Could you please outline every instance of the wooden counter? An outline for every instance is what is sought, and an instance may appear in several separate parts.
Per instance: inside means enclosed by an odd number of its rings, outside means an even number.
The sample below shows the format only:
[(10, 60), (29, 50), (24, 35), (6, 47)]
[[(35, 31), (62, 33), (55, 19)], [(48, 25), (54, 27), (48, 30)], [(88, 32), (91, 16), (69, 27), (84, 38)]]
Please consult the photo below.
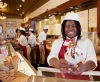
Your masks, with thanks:
[[(31, 77), (26, 81), (29, 82), (91, 82), (87, 80), (80, 80), (68, 79), (64, 79), (53, 77), (43, 77), (37, 76), (33, 76)], [(100, 82), (100, 81), (92, 81), (92, 82), (96, 82)]]

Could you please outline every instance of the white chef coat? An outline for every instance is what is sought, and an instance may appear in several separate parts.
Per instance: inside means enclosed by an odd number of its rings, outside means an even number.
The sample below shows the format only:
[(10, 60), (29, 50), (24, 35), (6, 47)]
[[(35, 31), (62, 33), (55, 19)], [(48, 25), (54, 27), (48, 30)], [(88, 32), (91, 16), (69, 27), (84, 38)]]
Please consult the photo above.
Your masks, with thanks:
[(31, 47), (35, 46), (36, 42), (36, 38), (32, 32), (28, 38), (28, 42), (31, 46)]
[[(97, 67), (97, 60), (96, 55), (92, 42), (87, 38), (80, 38), (82, 39), (78, 40), (77, 45), (78, 49), (75, 49), (78, 51), (79, 48), (79, 51), (83, 53), (83, 58), (85, 59), (84, 62), (84, 63), (89, 60), (93, 61), (96, 65)], [(50, 53), (47, 59), (47, 61), (49, 64), (50, 65), (49, 61), (51, 58), (55, 58), (59, 59), (58, 55), (59, 56), (60, 49), (62, 45), (63, 41), (63, 38), (61, 38), (56, 40), (55, 40), (52, 46), (51, 52)]]
[(26, 46), (27, 52), (27, 57), (30, 62), (30, 55), (31, 49), (29, 45), (28, 46), (28, 42), (25, 36), (23, 35), (22, 35), (18, 38), (18, 42), (23, 46)]
[(39, 34), (38, 39), (39, 43), (43, 43), (44, 40), (46, 40), (47, 34), (43, 31)]
[(17, 39), (19, 43), (23, 46), (27, 46), (28, 44), (28, 42), (25, 36), (23, 35), (22, 35)]

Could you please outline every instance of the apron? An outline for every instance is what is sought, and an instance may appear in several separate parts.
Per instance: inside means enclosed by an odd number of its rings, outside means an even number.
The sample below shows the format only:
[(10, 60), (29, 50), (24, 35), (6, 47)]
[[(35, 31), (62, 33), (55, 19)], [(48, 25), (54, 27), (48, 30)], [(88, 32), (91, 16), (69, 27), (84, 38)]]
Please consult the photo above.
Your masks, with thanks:
[[(67, 73), (65, 74), (60, 73), (56, 73), (56, 76), (60, 78), (75, 79), (84, 80), (90, 80), (90, 79), (89, 75), (71, 75)], [(67, 50), (67, 47), (69, 46), (64, 45), (64, 41), (65, 42), (64, 40), (60, 50), (59, 55), (59, 59), (62, 58), (64, 59), (64, 54)]]
[(27, 59), (27, 50), (26, 46), (22, 46), (21, 44), (18, 45), (22, 48), (24, 57)]
[(46, 60), (46, 51), (45, 53), (46, 46), (46, 42), (42, 42), (44, 43), (39, 45), (40, 55), (39, 64), (44, 65)]
[(36, 64), (36, 46), (32, 46), (34, 47), (31, 47), (31, 51), (30, 55), (31, 59), (31, 62), (33, 65)]
[(27, 52), (27, 58), (30, 63), (31, 61), (31, 56), (30, 58), (31, 49), (29, 45), (26, 46)]

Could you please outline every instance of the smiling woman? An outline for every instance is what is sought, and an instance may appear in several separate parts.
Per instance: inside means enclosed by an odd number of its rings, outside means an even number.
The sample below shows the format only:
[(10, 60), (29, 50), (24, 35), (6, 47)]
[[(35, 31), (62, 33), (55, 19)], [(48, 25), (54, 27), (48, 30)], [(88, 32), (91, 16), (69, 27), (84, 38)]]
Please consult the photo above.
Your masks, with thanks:
[[(51, 52), (50, 53), (48, 57), (48, 61), (49, 65), (54, 67), (58, 69), (60, 69), (60, 72), (61, 70), (63, 76), (67, 78), (74, 79), (88, 79), (89, 81), (89, 77), (87, 76), (83, 76), (79, 75), (86, 71), (95, 69), (97, 65), (97, 60), (94, 48), (92, 42), (87, 38), (83, 38), (81, 35), (81, 26), (78, 19), (79, 19), (79, 17), (77, 13), (71, 12), (69, 13), (65, 16), (64, 22), (63, 20), (61, 31), (62, 31), (62, 38), (55, 40), (52, 46)], [(59, 74), (56, 75), (59, 77)]]

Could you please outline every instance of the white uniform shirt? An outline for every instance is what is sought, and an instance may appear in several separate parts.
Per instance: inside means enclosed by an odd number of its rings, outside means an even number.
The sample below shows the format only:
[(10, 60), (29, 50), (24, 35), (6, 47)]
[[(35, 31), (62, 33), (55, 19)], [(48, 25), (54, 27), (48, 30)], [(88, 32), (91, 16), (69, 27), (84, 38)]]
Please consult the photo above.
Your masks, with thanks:
[(41, 43), (43, 43), (44, 40), (46, 40), (47, 34), (43, 31), (39, 34), (38, 39), (38, 41)]
[(25, 36), (23, 35), (22, 35), (17, 39), (19, 43), (23, 46), (27, 46), (28, 44), (28, 42)]
[(31, 47), (35, 46), (36, 42), (36, 38), (32, 32), (28, 38), (28, 42), (31, 46)]
[[(78, 40), (77, 45), (78, 49), (75, 50), (82, 53), (83, 53), (83, 58), (84, 60), (85, 58), (84, 63), (89, 60), (93, 61), (96, 65), (97, 67), (97, 62), (96, 53), (95, 53), (93, 45), (91, 41), (87, 38), (80, 38), (82, 39)], [(47, 59), (48, 64), (49, 62), (49, 60), (54, 57), (58, 59), (59, 59), (58, 55), (59, 56), (60, 49), (62, 45), (63, 41), (63, 39), (61, 38), (56, 40), (55, 40), (52, 46), (51, 52), (50, 53)], [(49, 63), (49, 65), (50, 65), (50, 64)]]

